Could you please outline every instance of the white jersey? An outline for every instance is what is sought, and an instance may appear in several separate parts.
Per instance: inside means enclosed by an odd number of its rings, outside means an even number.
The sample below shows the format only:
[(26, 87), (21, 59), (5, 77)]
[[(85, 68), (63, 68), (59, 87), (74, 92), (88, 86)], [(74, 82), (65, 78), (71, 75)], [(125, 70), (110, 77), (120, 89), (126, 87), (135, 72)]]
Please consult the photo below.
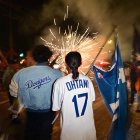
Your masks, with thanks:
[(96, 140), (96, 132), (95, 128), (93, 112), (92, 103), (95, 99), (95, 93), (92, 82), (91, 81), (88, 77), (80, 74), (78, 80), (73, 80), (72, 78), (72, 74), (70, 74), (57, 80), (54, 85), (53, 94), (52, 98), (53, 102), (52, 110), (55, 111), (61, 110), (61, 140)]

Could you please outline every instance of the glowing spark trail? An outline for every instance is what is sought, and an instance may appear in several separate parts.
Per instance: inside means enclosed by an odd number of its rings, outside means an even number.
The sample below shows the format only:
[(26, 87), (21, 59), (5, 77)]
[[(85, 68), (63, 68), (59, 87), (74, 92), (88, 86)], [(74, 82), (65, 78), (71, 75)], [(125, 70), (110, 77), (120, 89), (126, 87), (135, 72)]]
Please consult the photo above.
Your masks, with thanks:
[[(94, 59), (100, 48), (103, 44), (105, 40), (105, 38), (97, 33), (93, 33), (93, 37), (89, 37), (89, 29), (88, 27), (82, 35), (78, 34), (79, 24), (78, 22), (75, 32), (74, 30), (73, 32), (73, 27), (68, 25), (66, 30), (63, 32), (61, 32), (61, 27), (58, 27), (58, 30), (55, 30), (55, 31), (49, 28), (49, 31), (52, 37), (50, 40), (46, 37), (40, 37), (43, 42), (44, 42), (46, 46), (50, 47), (54, 54), (51, 61), (55, 60), (56, 57), (57, 59), (55, 63), (56, 63), (62, 71), (66, 72), (64, 59), (65, 61), (65, 56), (68, 52), (73, 51), (77, 51), (81, 53), (82, 58), (83, 62), (81, 67), (80, 68), (80, 72), (84, 74), (84, 73)], [(67, 7), (67, 12), (64, 16), (64, 22), (68, 17), (68, 5)], [(56, 21), (54, 18), (54, 24), (56, 27)]]
[(56, 22), (54, 17), (54, 25), (56, 25)]

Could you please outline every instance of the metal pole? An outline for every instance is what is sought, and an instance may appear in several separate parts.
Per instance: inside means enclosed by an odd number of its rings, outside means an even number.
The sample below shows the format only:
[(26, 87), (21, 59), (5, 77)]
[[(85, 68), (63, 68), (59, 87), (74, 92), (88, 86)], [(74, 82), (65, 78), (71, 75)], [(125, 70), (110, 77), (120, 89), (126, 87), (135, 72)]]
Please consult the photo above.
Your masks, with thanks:
[(106, 43), (115, 30), (116, 29), (116, 25), (108, 36), (105, 42), (104, 43), (104, 44), (100, 49), (92, 63), (90, 65), (85, 74), (86, 76), (88, 74), (91, 68), (95, 63), (95, 62), (97, 59), (97, 58), (100, 54)]

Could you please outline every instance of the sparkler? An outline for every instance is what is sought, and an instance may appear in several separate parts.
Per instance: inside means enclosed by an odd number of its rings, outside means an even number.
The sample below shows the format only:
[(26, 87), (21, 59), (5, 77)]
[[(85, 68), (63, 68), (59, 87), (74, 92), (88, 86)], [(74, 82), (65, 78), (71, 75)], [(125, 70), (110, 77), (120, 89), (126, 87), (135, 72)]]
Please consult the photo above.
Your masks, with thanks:
[[(73, 30), (73, 27), (69, 25), (67, 26), (67, 30), (61, 32), (61, 27), (58, 27), (57, 31), (54, 32), (50, 27), (49, 31), (51, 36), (51, 38), (48, 42), (47, 37), (40, 37), (40, 38), (45, 44), (47, 46), (55, 53), (50, 61), (53, 61), (57, 56), (57, 59), (55, 63), (59, 65), (60, 69), (66, 73), (65, 62), (64, 62), (66, 54), (71, 51), (77, 51), (81, 53), (82, 59), (82, 65), (79, 70), (80, 70), (81, 73), (85, 74), (86, 69), (88, 68), (94, 59), (100, 48), (104, 43), (105, 42), (105, 38), (97, 33), (93, 33), (92, 35), (94, 36), (90, 37), (89, 36), (89, 26), (82, 35), (78, 34), (79, 24), (80, 23), (77, 23), (76, 30)], [(68, 9), (69, 7), (67, 5), (67, 11), (65, 15), (64, 13), (64, 23), (68, 17)], [(54, 21), (54, 25), (56, 28), (57, 24), (55, 18)]]

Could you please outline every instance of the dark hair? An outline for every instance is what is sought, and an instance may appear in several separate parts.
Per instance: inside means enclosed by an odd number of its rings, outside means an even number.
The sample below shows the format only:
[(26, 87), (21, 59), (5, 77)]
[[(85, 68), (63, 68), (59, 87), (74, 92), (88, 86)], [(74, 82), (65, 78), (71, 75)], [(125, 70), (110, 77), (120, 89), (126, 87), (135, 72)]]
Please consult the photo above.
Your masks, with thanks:
[(81, 54), (80, 53), (76, 51), (71, 51), (73, 52), (70, 52), (66, 55), (65, 60), (66, 63), (72, 71), (72, 75), (73, 73), (72, 77), (73, 79), (77, 79), (78, 75), (79, 76), (78, 68), (81, 64), (82, 62)]
[(34, 49), (33, 47), (32, 54), (32, 55), (35, 61), (39, 63), (47, 62), (50, 57), (51, 57), (53, 53), (52, 52), (47, 46), (41, 45), (37, 45), (37, 47), (36, 45)]
[(8, 57), (7, 60), (8, 64), (14, 64), (18, 63), (18, 58), (19, 60), (18, 56), (11, 56), (13, 57)]

